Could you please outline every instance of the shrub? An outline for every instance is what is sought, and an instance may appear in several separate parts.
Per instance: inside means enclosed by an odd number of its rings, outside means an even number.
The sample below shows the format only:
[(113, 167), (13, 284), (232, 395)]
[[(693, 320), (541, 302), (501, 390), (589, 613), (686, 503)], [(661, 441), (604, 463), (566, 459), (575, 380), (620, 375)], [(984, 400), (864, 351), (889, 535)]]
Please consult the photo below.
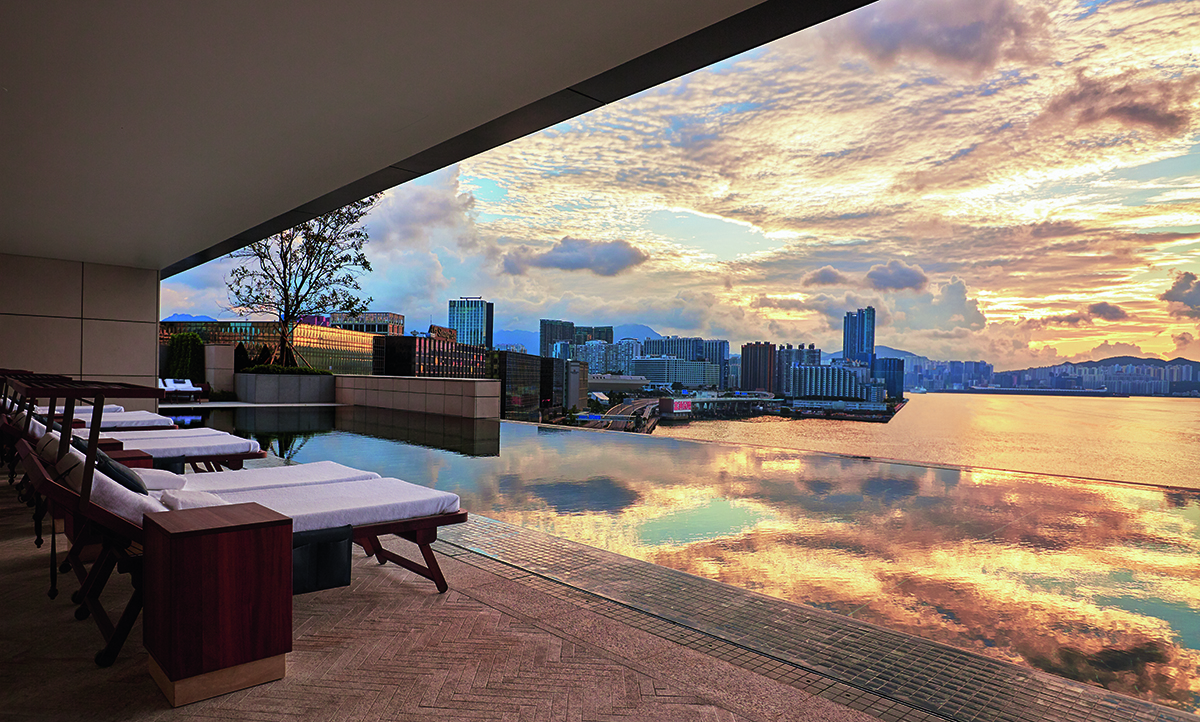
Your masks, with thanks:
[(162, 378), (188, 379), (197, 384), (204, 382), (205, 375), (204, 368), (204, 343), (200, 336), (192, 331), (173, 334), (170, 339), (166, 367)]
[(250, 357), (244, 343), (240, 342), (235, 347), (233, 356), (234, 372), (239, 374), (252, 365)]
[(289, 367), (271, 364), (256, 365), (246, 369), (241, 373), (258, 374), (274, 374), (278, 375), (282, 374), (295, 375), (334, 375), (330, 371), (322, 369), (317, 369), (305, 367)]

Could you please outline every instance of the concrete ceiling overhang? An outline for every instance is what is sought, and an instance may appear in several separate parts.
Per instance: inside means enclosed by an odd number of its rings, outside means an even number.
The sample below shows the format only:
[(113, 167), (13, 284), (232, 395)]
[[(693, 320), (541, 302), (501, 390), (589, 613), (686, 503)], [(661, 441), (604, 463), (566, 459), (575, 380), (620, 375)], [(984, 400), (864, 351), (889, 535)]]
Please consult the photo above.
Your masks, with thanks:
[(556, 0), (552, 2), (295, 2), (291, 0), (167, 3), (148, 0), (112, 4), (41, 0), (35, 3), (7, 3), (0, 20), (0, 252), (158, 269), (168, 277), (323, 213), (866, 4), (868, 0), (604, 0)]

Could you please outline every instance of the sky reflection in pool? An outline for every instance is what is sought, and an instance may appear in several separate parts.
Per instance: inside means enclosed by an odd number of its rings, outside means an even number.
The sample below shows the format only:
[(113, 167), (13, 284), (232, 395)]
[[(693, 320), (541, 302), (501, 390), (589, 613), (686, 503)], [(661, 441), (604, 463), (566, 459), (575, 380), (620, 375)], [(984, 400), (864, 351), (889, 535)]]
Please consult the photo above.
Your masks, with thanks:
[[(789, 600), (806, 603), (930, 639), (1193, 711), (1200, 684), (1200, 547), (1198, 494), (1009, 472), (939, 468), (785, 450), (500, 423), (498, 455), (471, 456), (385, 438), (390, 418), (379, 418), (379, 436), (336, 430), (314, 435), (294, 454), (294, 461), (332, 460), (460, 494), (467, 510)], [(363, 410), (338, 409), (336, 427), (362, 429)]]

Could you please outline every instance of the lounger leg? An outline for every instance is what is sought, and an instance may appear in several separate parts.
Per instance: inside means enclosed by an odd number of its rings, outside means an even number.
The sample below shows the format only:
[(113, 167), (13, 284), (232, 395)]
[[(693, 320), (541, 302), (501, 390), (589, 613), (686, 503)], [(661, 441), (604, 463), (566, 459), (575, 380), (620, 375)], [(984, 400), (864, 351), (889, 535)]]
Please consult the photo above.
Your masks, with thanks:
[(440, 594), (448, 590), (448, 585), (441, 571), (430, 545), (436, 538), (436, 529), (416, 531), (397, 535), (416, 544), (420, 550), (426, 563), (424, 566), (384, 548), (376, 536), (356, 538), (356, 542), (360, 544), (370, 553), (371, 548), (375, 548), (374, 555), (381, 563), (390, 561), (425, 578), (432, 580)]
[[(48, 592), (49, 599), (55, 599), (58, 594), (57, 582), (58, 570), (57, 549), (56, 540), (57, 536), (55, 530), (52, 517), (51, 521), (50, 536), (50, 588)], [(40, 520), (38, 526), (38, 532), (40, 537)]]
[(420, 549), (430, 573), (430, 577), (434, 582), (439, 593), (445, 593), (448, 589), (448, 585), (441, 571), (435, 556), (429, 544), (418, 544), (418, 548)]
[(75, 613), (76, 619), (81, 620), (86, 619), (92, 611), (91, 607), (94, 602), (98, 605), (98, 599), (106, 584), (117, 561), (115, 553), (106, 547), (101, 552), (99, 557), (93, 565), (79, 593), (82, 601)]
[[(33, 518), (35, 533), (35, 547), (41, 548), (43, 541), (43, 521), (47, 512), (47, 500), (44, 498), (39, 498), (35, 504)], [(53, 534), (53, 518), (51, 521), (51, 529)]]
[(103, 667), (111, 666), (114, 662), (133, 627), (142, 608), (142, 584), (140, 564), (135, 562), (136, 566), (131, 572), (131, 578), (134, 588), (134, 592), (126, 606), (119, 621), (108, 638), (106, 646), (96, 654), (94, 660), (97, 665)]

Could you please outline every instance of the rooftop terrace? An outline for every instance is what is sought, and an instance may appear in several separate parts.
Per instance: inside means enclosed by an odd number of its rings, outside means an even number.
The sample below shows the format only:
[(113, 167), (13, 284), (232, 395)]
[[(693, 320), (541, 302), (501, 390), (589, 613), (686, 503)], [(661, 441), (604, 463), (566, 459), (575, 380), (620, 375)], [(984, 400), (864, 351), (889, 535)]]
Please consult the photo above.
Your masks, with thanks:
[[(294, 597), (294, 646), (286, 679), (172, 710), (149, 676), (138, 626), (113, 668), (99, 669), (91, 661), (101, 642), (93, 624), (75, 621), (67, 598), (46, 599), (46, 552), (33, 546), (28, 513), (11, 488), (0, 488), (0, 571), (7, 583), (0, 595), (7, 611), (2, 628), (5, 684), (0, 701), (6, 719), (408, 719), (582, 719), (845, 720), (903, 722), (942, 720), (1138, 720), (1185, 721), (1198, 717), (980, 657), (973, 654), (477, 516), (465, 526), (445, 531), (436, 546), (452, 589), (439, 596), (428, 582), (398, 568), (357, 557), (351, 587)], [(129, 593), (123, 576), (110, 584), (113, 598)]]

